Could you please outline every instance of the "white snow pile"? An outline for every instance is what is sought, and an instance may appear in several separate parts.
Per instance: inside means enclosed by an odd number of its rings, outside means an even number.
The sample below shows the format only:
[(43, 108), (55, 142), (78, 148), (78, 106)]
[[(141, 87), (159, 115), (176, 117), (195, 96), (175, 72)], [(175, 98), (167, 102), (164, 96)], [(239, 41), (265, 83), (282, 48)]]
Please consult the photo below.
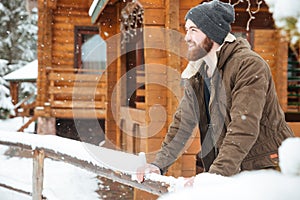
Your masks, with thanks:
[[(187, 179), (182, 177), (177, 178), (173, 177), (162, 176), (157, 174), (148, 174), (146, 178), (163, 184), (169, 185), (169, 193), (160, 197), (159, 200), (206, 199), (212, 200), (216, 199), (233, 200), (280, 200), (284, 199), (293, 200), (300, 200), (300, 138), (289, 138), (284, 141), (279, 149), (279, 164), (282, 171), (268, 170), (246, 171), (231, 177), (226, 177), (214, 174), (204, 173), (195, 176), (193, 187), (183, 187)], [(138, 156), (126, 153), (86, 144), (81, 142), (50, 135), (41, 135), (11, 132), (7, 131), (0, 131), (0, 140), (15, 144), (21, 143), (29, 145), (33, 150), (37, 147), (51, 149), (94, 164), (100, 166), (124, 173), (134, 174), (137, 166), (145, 164), (145, 157), (143, 153)], [(98, 199), (98, 195), (94, 192), (99, 184), (99, 180), (95, 179), (95, 174), (86, 171), (62, 162), (45, 159), (45, 170), (44, 189), (43, 194), (50, 199)], [(32, 159), (20, 158), (9, 158), (3, 155), (5, 151), (2, 146), (0, 149), (0, 183), (4, 183), (8, 185), (12, 185), (25, 191), (31, 191), (32, 187), (31, 179), (32, 173)], [(17, 194), (0, 187), (0, 198), (9, 199), (28, 200)]]
[(226, 200), (241, 200), (239, 199), (248, 200), (280, 200), (284, 199), (293, 200), (300, 200), (300, 188), (299, 190), (300, 182), (300, 138), (289, 138), (284, 141), (279, 149), (279, 160), (281, 172), (273, 170), (268, 170), (246, 171), (231, 177), (225, 177), (220, 175), (205, 173), (200, 174), (195, 177), (193, 187), (182, 187), (187, 179), (179, 178), (176, 181), (172, 180), (174, 191), (160, 197), (159, 200), (180, 200), (185, 199), (194, 200), (202, 199), (217, 200), (221, 199)]
[[(44, 166), (44, 172), (43, 195), (47, 197), (47, 199), (54, 200), (62, 200), (87, 199), (94, 200), (99, 199), (99, 195), (95, 192), (98, 188), (98, 186), (102, 182), (96, 178), (96, 174), (87, 171), (69, 164), (46, 158)], [(24, 191), (31, 192), (32, 190), (32, 159), (14, 157), (10, 158), (2, 154), (7, 150), (8, 147), (0, 146), (0, 183), (20, 189)], [(29, 200), (33, 198), (30, 196), (0, 187), (0, 200)]]
[(300, 138), (288, 138), (290, 139), (286, 139), (282, 144), (279, 149), (279, 164), (281, 171), (283, 174), (292, 176), (294, 175), (299, 176), (300, 179)]

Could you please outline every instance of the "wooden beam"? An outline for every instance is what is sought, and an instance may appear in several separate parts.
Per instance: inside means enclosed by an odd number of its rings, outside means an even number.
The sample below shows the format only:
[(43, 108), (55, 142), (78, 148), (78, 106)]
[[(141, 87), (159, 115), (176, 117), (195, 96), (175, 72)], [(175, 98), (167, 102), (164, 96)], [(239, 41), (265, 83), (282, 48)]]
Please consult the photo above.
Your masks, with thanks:
[(76, 118), (91, 118), (106, 119), (106, 110), (104, 109), (66, 109), (67, 108), (62, 109), (56, 108), (52, 108), (51, 111), (51, 116), (57, 118), (67, 118), (71, 119), (75, 117)]
[(57, 0), (47, 0), (47, 6), (51, 9), (56, 9), (57, 7)]
[(85, 87), (68, 87), (70, 88), (66, 87), (66, 88), (58, 86), (59, 87), (54, 86), (50, 86), (48, 89), (48, 93), (51, 94), (58, 94), (73, 95), (73, 97), (76, 97), (86, 95), (90, 95), (94, 96), (99, 95), (105, 95), (106, 89), (107, 88)]
[(167, 27), (168, 28), (176, 30), (179, 30), (179, 0), (166, 0), (165, 5), (166, 3), (166, 21), (165, 23)]
[(21, 126), (17, 131), (19, 132), (23, 132), (25, 128), (29, 128), (28, 127), (32, 122), (36, 121), (37, 117), (38, 116), (35, 116), (31, 117), (23, 126), (22, 124), (22, 128)]
[(32, 199), (35, 200), (42, 200), (43, 181), (44, 171), (44, 161), (45, 155), (44, 150), (35, 149), (34, 151), (33, 160), (33, 167), (32, 186)]
[[(52, 66), (52, 40), (53, 34), (52, 25), (53, 21), (52, 10), (48, 8), (46, 0), (38, 0), (38, 11), (39, 9), (38, 16), (38, 45), (37, 49), (38, 55), (38, 69), (37, 90), (40, 91), (47, 91), (48, 81), (47, 83), (46, 74), (46, 68)], [(43, 106), (44, 104), (47, 100), (47, 94), (40, 92), (39, 91), (36, 98), (37, 106)]]
[(132, 180), (131, 175), (130, 175), (111, 170), (113, 169), (108, 169), (98, 166), (86, 161), (80, 160), (68, 155), (55, 152), (50, 150), (46, 150), (47, 152), (47, 157), (54, 159), (57, 159), (63, 161), (64, 163), (68, 163), (86, 170), (97, 174), (102, 177), (130, 186), (160, 196), (163, 194), (167, 193), (168, 191), (167, 189), (169, 185), (158, 181), (146, 180), (142, 183), (138, 183), (137, 181)]
[(15, 106), (18, 102), (19, 90), (18, 91), (19, 87), (19, 82), (13, 81), (14, 82), (10, 82), (10, 91), (12, 99), (12, 102)]
[(21, 189), (16, 188), (11, 186), (5, 185), (7, 184), (0, 183), (0, 187), (5, 188), (11, 191), (13, 191), (24, 194), (30, 196), (31, 196), (31, 192), (25, 191)]
[(118, 0), (110, 0), (109, 3), (109, 5), (114, 5), (120, 1)]
[(105, 109), (106, 105), (106, 104), (103, 100), (102, 102), (100, 101), (90, 102), (92, 101), (68, 101), (62, 100), (64, 101), (55, 101), (51, 102), (51, 107), (60, 108), (76, 108), (93, 109)]

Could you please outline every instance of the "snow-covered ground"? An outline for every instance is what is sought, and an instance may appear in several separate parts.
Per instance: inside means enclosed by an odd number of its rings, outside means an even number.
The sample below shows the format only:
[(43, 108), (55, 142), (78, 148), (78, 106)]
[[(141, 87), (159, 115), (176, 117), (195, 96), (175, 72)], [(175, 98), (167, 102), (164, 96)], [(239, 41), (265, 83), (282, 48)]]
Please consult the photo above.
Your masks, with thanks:
[[(205, 173), (195, 176), (194, 187), (182, 187), (186, 180), (182, 177), (178, 178), (162, 176), (155, 174), (150, 174), (147, 178), (167, 183), (171, 192), (159, 198), (162, 200), (191, 199), (228, 199), (233, 200), (237, 199), (274, 200), (279, 200), (283, 199), (296, 200), (300, 200), (300, 138), (291, 138), (284, 141), (279, 150), (279, 154), (281, 173), (274, 170), (262, 170), (258, 171), (244, 172), (232, 177), (225, 177), (218, 175)], [(140, 156), (136, 156), (99, 147), (90, 148), (90, 146), (81, 144), (77, 141), (69, 140), (55, 136), (45, 136), (26, 133), (16, 133), (14, 126), (20, 127), (18, 123), (20, 119), (13, 119), (6, 121), (0, 121), (0, 140), (11, 142), (21, 142), (32, 146), (32, 150), (36, 147), (52, 148), (59, 152), (108, 168), (126, 173), (133, 174), (137, 165), (141, 165), (145, 160)], [(62, 162), (49, 159), (45, 159), (44, 175), (44, 187), (43, 194), (47, 199), (54, 200), (82, 199), (91, 200), (101, 199), (96, 190), (107, 186), (97, 178), (97, 174), (92, 173), (74, 166)], [(9, 157), (4, 154), (9, 147), (0, 145), (0, 184), (5, 184), (28, 192), (32, 192), (32, 158)], [(0, 187), (0, 200), (24, 200), (31, 199), (30, 196), (16, 192)], [(97, 159), (101, 157), (106, 157), (103, 159)], [(28, 132), (33, 132), (29, 128)]]
[[(30, 119), (26, 117), (14, 117), (16, 118), (2, 119), (0, 121), (0, 130), (7, 131), (16, 131)], [(35, 131), (35, 124), (33, 123), (31, 123), (28, 128), (27, 128), (23, 131), (29, 133), (34, 133)]]
[[(44, 189), (43, 193), (49, 200), (72, 200), (76, 199), (99, 200), (99, 197), (96, 191), (101, 183), (96, 174), (87, 171), (69, 164), (49, 159), (45, 159), (44, 182)], [(3, 154), (10, 147), (0, 145), (0, 183), (10, 186), (14, 186), (15, 188), (30, 192), (32, 191), (32, 168), (33, 162), (31, 158), (9, 157)], [(0, 120), (0, 130), (3, 130), (7, 132), (15, 131), (29, 119), (26, 118), (16, 117), (16, 118), (4, 120)], [(5, 188), (0, 187), (0, 200), (23, 200), (32, 199), (31, 196), (17, 192), (12, 191)], [(34, 132), (34, 123), (24, 130), (28, 133)], [(21, 135), (26, 133), (17, 133)]]
[[(118, 155), (113, 155), (115, 151), (82, 143), (77, 141), (51, 135), (40, 135), (32, 134), (34, 126), (30, 127), (26, 129), (27, 133), (18, 133), (17, 130), (23, 122), (19, 117), (7, 120), (0, 120), (0, 141), (28, 144), (33, 149), (40, 147), (54, 150), (61, 153), (105, 167), (110, 167), (117, 170), (125, 170), (125, 172), (136, 171), (129, 166), (136, 165), (131, 160), (137, 158), (137, 156), (119, 153)], [(44, 176), (43, 195), (51, 200), (72, 200), (76, 199), (91, 200), (107, 199), (111, 195), (107, 195), (107, 190), (110, 190), (111, 185), (107, 185), (95, 174), (82, 169), (60, 161), (56, 161), (46, 158), (44, 165)], [(5, 153), (9, 147), (0, 144), (0, 184), (4, 184), (26, 192), (32, 192), (32, 169), (33, 163), (32, 158), (8, 157)], [(0, 200), (23, 200), (32, 198), (27, 195), (0, 187)], [(131, 196), (126, 194), (127, 191), (112, 191), (114, 197), (119, 195), (121, 200), (125, 196)], [(95, 190), (104, 190), (103, 195), (99, 196), (99, 191)], [(98, 154), (92, 150), (99, 150)], [(125, 189), (121, 185), (120, 190)], [(117, 188), (115, 183), (113, 189)], [(97, 156), (103, 159), (96, 159)], [(122, 154), (121, 158), (117, 157)], [(116, 159), (120, 161), (119, 163)]]
[[(47, 197), (47, 199), (54, 200), (72, 200), (77, 199), (98, 200), (99, 198), (96, 192), (98, 188), (98, 182), (100, 185), (100, 180), (96, 178), (96, 174), (87, 171), (65, 163), (49, 159), (45, 159), (44, 172), (44, 186), (43, 195)], [(24, 191), (32, 191), (32, 167), (33, 163), (31, 158), (24, 158), (14, 157), (10, 158), (2, 154), (9, 147), (0, 146), (1, 155), (0, 156), (0, 183), (15, 187)], [(13, 192), (0, 187), (0, 199), (7, 200), (20, 200), (31, 199), (31, 197), (17, 192)]]

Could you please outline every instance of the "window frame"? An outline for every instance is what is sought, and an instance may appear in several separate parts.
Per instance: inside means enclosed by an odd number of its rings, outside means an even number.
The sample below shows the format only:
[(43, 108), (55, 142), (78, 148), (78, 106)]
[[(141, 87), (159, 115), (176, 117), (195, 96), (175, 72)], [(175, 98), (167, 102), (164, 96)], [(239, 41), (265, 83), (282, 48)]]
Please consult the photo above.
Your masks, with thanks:
[[(288, 83), (287, 90), (288, 93), (287, 98), (287, 106), (288, 108), (286, 114), (285, 112), (286, 118), (286, 120), (290, 122), (300, 122), (300, 104), (299, 102), (300, 98), (299, 93), (300, 95), (300, 88), (298, 88), (300, 85), (300, 78), (299, 80), (300, 74), (300, 63), (297, 58), (297, 57), (291, 49), (289, 47), (288, 60), (287, 78)], [(299, 49), (295, 50), (299, 52)]]
[(81, 48), (83, 44), (83, 35), (95, 35), (100, 33), (99, 28), (100, 27), (94, 26), (75, 26), (74, 31), (74, 68), (77, 69), (82, 69), (82, 56), (81, 58), (82, 50)]

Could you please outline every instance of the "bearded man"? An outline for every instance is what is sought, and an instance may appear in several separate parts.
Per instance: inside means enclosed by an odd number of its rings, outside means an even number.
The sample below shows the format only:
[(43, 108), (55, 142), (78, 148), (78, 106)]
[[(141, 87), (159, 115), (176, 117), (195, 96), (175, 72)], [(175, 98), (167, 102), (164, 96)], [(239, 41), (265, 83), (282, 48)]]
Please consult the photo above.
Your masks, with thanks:
[(138, 168), (137, 173), (138, 181), (143, 182), (145, 173), (157, 173), (164, 174), (168, 168), (184, 151), (187, 141), (191, 137), (194, 127), (198, 125), (200, 132), (201, 150), (197, 156), (197, 165), (206, 172), (227, 176), (234, 175), (245, 170), (255, 170), (271, 168), (276, 168), (278, 158), (277, 153), (282, 141), (288, 137), (292, 137), (293, 133), (285, 120), (284, 113), (280, 106), (269, 66), (258, 54), (251, 50), (250, 46), (245, 39), (236, 37), (230, 33), (231, 29), (231, 24), (234, 20), (235, 13), (232, 5), (216, 0), (195, 6), (189, 10), (185, 18), (186, 22), (185, 26), (186, 32), (185, 38), (188, 48), (188, 54), (189, 64), (182, 75), (185, 80), (185, 92), (166, 135), (161, 148), (157, 154), (154, 162)]

